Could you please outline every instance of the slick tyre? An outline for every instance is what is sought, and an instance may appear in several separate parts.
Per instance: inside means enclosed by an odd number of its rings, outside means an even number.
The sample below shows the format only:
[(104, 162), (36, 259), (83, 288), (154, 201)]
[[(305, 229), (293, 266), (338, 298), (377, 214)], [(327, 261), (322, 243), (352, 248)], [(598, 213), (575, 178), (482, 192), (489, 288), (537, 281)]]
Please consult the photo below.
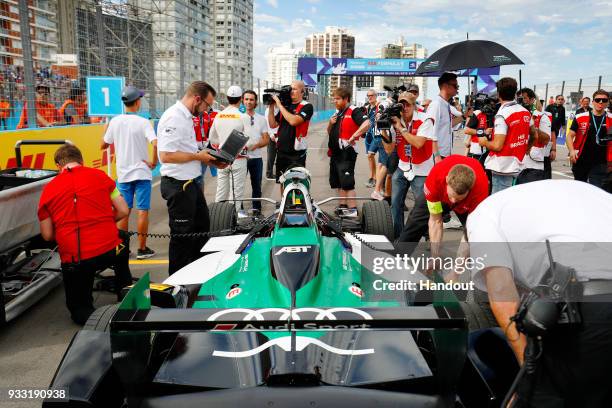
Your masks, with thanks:
[(468, 321), (468, 327), (469, 331), (498, 327), (498, 324), (492, 312), (488, 303), (482, 302), (466, 301), (468, 302), (460, 302), (461, 307)]
[(210, 224), (210, 233), (226, 230), (232, 230), (236, 228), (237, 222), (237, 216), (234, 203), (229, 202), (216, 202), (211, 204), (209, 208)]
[(361, 219), (362, 223), (362, 230), (364, 234), (384, 235), (392, 243), (394, 239), (394, 232), (391, 211), (389, 204), (385, 201), (366, 201), (362, 207), (362, 215)]
[(111, 319), (117, 310), (118, 310), (119, 304), (112, 304), (103, 306), (97, 309), (92, 313), (83, 327), (84, 330), (90, 330), (106, 332), (110, 330), (109, 324)]

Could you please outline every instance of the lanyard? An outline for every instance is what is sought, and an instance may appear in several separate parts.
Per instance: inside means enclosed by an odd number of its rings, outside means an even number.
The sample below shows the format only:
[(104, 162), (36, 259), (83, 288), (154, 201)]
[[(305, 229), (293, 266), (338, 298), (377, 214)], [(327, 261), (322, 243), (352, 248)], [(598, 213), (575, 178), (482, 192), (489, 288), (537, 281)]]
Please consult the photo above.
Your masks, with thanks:
[(599, 134), (601, 129), (605, 123), (606, 121), (606, 115), (605, 111), (604, 114), (600, 123), (598, 127), (595, 119), (595, 115), (591, 111), (591, 116), (595, 130), (595, 134), (596, 142), (599, 146), (600, 142)]

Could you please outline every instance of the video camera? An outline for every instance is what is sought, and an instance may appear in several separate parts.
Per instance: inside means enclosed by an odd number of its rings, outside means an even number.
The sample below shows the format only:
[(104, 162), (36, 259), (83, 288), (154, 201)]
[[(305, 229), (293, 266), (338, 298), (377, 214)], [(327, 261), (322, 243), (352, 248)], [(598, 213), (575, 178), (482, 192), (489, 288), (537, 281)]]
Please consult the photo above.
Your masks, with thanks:
[(390, 87), (385, 85), (383, 88), (387, 91), (390, 92), (389, 98), (396, 102), (398, 101), (399, 95), (401, 93), (407, 91), (407, 88), (402, 83), (402, 85), (395, 87)]
[(394, 117), (401, 118), (403, 107), (402, 103), (394, 103), (389, 106), (385, 108), (382, 104), (379, 106), (379, 110), (380, 114), (379, 118), (376, 122), (376, 127), (380, 130), (390, 130), (392, 125), (391, 118)]
[(277, 94), (282, 104), (286, 109), (292, 104), (291, 97), (291, 89), (292, 91), (291, 85), (285, 85), (278, 89), (271, 88), (269, 89), (264, 89), (264, 93), (262, 97), (263, 102), (266, 106), (273, 102), (272, 94)]
[[(474, 110), (479, 110), (486, 115), (487, 119), (487, 127), (491, 129), (494, 125), (494, 121), (495, 115), (498, 109), (496, 100), (490, 97), (484, 93), (478, 93), (474, 100)], [(480, 136), (487, 136), (490, 140), (490, 136), (485, 135), (484, 130), (478, 128), (477, 135)]]

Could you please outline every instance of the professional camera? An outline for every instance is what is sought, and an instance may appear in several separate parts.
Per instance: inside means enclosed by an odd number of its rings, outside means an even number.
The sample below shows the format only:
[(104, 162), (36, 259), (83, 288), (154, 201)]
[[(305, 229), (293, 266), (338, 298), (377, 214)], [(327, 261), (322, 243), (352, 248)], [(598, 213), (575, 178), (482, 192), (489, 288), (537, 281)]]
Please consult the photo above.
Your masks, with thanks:
[[(476, 94), (474, 101), (474, 109), (479, 110), (486, 115), (487, 119), (487, 127), (491, 129), (494, 125), (494, 121), (495, 115), (498, 109), (498, 106), (496, 106), (496, 100), (483, 93)], [(478, 136), (486, 136), (491, 139), (490, 135), (485, 135), (484, 130), (480, 129), (476, 132)]]
[(282, 105), (287, 108), (291, 105), (292, 101), (291, 100), (291, 89), (292, 91), (291, 85), (285, 85), (278, 89), (274, 89), (272, 88), (268, 89), (264, 89), (264, 93), (262, 97), (263, 102), (266, 106), (273, 102), (272, 93), (278, 95)]
[(395, 87), (390, 87), (385, 85), (383, 88), (387, 91), (391, 93), (390, 94), (389, 98), (396, 102), (398, 101), (399, 95), (403, 92), (407, 91), (407, 88), (403, 85), (402, 85)]
[(380, 115), (379, 118), (376, 122), (376, 127), (380, 130), (390, 130), (392, 123), (391, 118), (394, 117), (401, 118), (403, 107), (402, 103), (394, 103), (389, 106), (385, 108), (384, 105), (380, 105), (379, 108)]

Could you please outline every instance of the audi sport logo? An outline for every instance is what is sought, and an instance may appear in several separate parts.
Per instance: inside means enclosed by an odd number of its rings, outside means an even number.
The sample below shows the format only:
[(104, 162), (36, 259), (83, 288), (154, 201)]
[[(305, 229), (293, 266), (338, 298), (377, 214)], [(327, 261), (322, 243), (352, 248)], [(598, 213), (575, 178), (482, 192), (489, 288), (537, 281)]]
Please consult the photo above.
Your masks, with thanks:
[[(299, 320), (307, 317), (314, 316), (313, 320), (337, 320), (337, 313), (348, 313), (366, 320), (373, 320), (372, 316), (363, 310), (347, 307), (325, 308), (305, 307), (296, 309), (274, 308), (255, 309), (239, 308), (224, 309), (209, 316), (208, 321), (218, 321), (222, 317), (235, 314), (242, 315), (242, 321), (257, 321), (272, 320), (287, 321), (287, 319)], [(334, 354), (350, 356), (373, 354), (375, 349), (343, 349), (329, 345), (316, 338), (296, 335), (295, 342), (293, 346), (290, 335), (272, 339), (250, 350), (238, 351), (225, 351), (213, 350), (213, 356), (231, 358), (242, 358), (254, 356), (268, 349), (273, 346), (277, 346), (286, 352), (303, 350), (310, 345), (314, 345)], [(212, 330), (225, 331), (232, 330), (238, 325), (219, 323)], [(367, 328), (366, 324), (352, 326), (337, 325), (328, 327), (336, 329)], [(283, 322), (277, 326), (271, 326), (269, 330), (286, 330), (290, 328), (288, 323)], [(312, 326), (313, 329), (319, 328), (323, 329), (329, 326), (317, 324)], [(243, 329), (250, 329), (248, 323)], [(306, 323), (305, 328), (310, 328)]]
[(373, 320), (372, 316), (368, 313), (362, 310), (348, 307), (323, 308), (309, 307), (291, 309), (279, 308), (247, 309), (248, 308), (232, 308), (220, 310), (209, 317), (207, 321), (218, 321), (220, 317), (228, 315), (238, 314), (242, 314), (242, 321), (254, 321), (275, 320), (284, 321), (290, 318), (294, 320), (299, 320), (307, 315), (312, 316), (312, 320), (337, 320), (335, 314), (340, 312), (349, 313), (360, 317), (364, 320)]

